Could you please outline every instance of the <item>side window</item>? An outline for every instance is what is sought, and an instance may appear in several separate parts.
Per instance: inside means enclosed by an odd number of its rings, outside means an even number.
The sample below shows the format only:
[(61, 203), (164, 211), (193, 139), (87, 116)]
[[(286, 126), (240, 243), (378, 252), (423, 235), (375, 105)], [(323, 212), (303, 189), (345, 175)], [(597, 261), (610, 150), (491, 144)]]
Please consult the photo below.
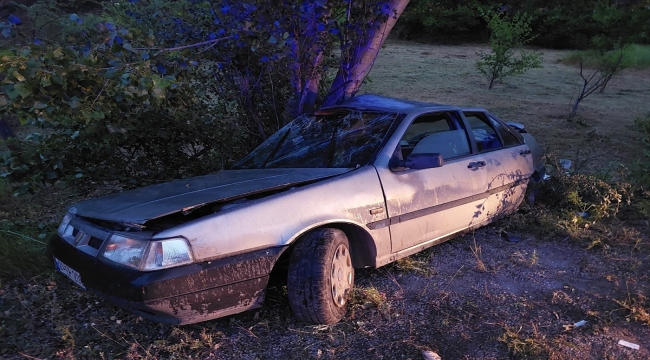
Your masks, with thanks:
[(501, 137), (504, 143), (505, 147), (522, 145), (521, 142), (517, 136), (507, 129), (500, 123), (494, 119), (490, 116), (490, 120)]
[(458, 116), (452, 113), (440, 113), (438, 114), (429, 114), (423, 115), (415, 119), (407, 129), (400, 142), (401, 153), (404, 160), (409, 154), (427, 153), (442, 153), (443, 159), (447, 159), (470, 154), (471, 152), (466, 132), (461, 126)]
[(484, 152), (502, 148), (503, 145), (496, 131), (487, 119), (482, 116), (482, 114), (470, 113), (466, 113), (464, 114), (471, 128), (471, 133), (476, 142), (479, 152)]

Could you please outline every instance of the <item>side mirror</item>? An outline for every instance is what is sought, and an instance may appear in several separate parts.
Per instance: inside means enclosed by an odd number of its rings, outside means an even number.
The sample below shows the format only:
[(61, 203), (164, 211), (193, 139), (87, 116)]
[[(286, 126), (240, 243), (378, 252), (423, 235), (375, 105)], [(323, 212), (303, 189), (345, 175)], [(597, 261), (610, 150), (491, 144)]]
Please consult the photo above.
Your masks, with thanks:
[(394, 158), (390, 160), (389, 165), (390, 170), (394, 172), (404, 171), (408, 169), (425, 169), (441, 167), (444, 163), (443, 159), (442, 154), (438, 153), (420, 153), (409, 155), (406, 160), (401, 160)]

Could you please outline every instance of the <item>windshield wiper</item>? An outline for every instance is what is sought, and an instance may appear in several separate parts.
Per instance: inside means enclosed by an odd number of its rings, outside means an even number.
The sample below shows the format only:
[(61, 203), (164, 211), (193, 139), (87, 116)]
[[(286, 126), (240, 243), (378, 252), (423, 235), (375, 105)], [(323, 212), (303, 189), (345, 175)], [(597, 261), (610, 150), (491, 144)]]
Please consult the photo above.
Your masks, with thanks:
[(260, 169), (265, 168), (267, 164), (275, 155), (279, 150), (288, 136), (292, 129), (288, 129), (284, 135), (282, 137), (271, 153), (264, 161), (260, 167)]

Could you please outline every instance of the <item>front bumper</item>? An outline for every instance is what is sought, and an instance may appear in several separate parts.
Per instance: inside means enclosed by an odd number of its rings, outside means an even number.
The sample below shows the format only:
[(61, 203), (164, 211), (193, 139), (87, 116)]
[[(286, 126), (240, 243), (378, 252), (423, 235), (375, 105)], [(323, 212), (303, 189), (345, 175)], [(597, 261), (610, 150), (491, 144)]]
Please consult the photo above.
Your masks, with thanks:
[(86, 288), (125, 310), (154, 321), (170, 324), (186, 324), (199, 322), (225, 316), (260, 307), (263, 301), (270, 273), (277, 259), (286, 247), (273, 247), (221, 259), (150, 272), (143, 272), (106, 263), (75, 248), (56, 235), (50, 239), (49, 244), (52, 256), (79, 273), (81, 280)]

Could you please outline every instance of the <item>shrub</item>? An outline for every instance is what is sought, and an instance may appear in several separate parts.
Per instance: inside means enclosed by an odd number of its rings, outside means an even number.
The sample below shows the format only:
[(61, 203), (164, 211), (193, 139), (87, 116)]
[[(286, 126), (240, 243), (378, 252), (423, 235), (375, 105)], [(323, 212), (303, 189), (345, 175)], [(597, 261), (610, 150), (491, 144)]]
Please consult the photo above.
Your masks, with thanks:
[(240, 124), (237, 115), (238, 108), (218, 93), (216, 67), (207, 65), (187, 70), (175, 69), (182, 80), (178, 81), (174, 76), (160, 74), (147, 62), (135, 67), (111, 67), (106, 60), (106, 53), (86, 56), (67, 48), (47, 46), (33, 46), (19, 50), (2, 52), (0, 70), (10, 75), (3, 81), (0, 105), (9, 108), (20, 117), (22, 123), (34, 126), (38, 130), (21, 141), (23, 151), (10, 153), (4, 160), (7, 171), (4, 175), (24, 191), (38, 184), (84, 178), (99, 180), (119, 180), (139, 184), (154, 181), (195, 175), (216, 170), (241, 156), (248, 149), (246, 124)]
[(32, 133), (20, 140), (21, 151), (2, 152), (4, 177), (23, 192), (45, 183), (63, 184), (67, 181), (81, 179), (100, 181), (119, 180), (127, 184), (136, 185), (202, 174), (220, 169), (244, 155), (267, 134), (276, 130), (280, 124), (277, 114), (282, 112), (290, 77), (280, 69), (286, 65), (286, 56), (268, 57), (264, 53), (279, 46), (258, 40), (257, 45), (245, 46), (243, 41), (227, 43), (219, 52), (207, 44), (201, 51), (176, 46), (179, 41), (187, 42), (217, 38), (208, 2), (174, 2), (158, 0), (136, 2), (110, 3), (97, 15), (66, 14), (54, 1), (39, 2), (25, 9), (33, 17), (25, 23), (34, 25), (32, 38), (18, 32), (12, 40), (17, 46), (7, 44), (0, 53), (0, 73), (7, 74), (0, 82), (0, 114), (13, 113)]
[(495, 83), (508, 76), (522, 74), (530, 69), (542, 67), (542, 60), (540, 55), (533, 52), (526, 52), (520, 49), (517, 57), (515, 49), (519, 49), (524, 44), (532, 40), (530, 23), (532, 19), (530, 15), (517, 13), (510, 17), (505, 16), (496, 10), (491, 12), (483, 12), (483, 18), (487, 21), (490, 32), (490, 38), (489, 43), (492, 50), (491, 54), (483, 53), (479, 53), (480, 58), (476, 64), (477, 70), (486, 77), (489, 83), (488, 88), (491, 90)]
[(555, 158), (549, 157), (551, 165), (555, 168), (550, 179), (543, 181), (538, 198), (542, 203), (565, 214), (570, 218), (588, 217), (590, 221), (595, 222), (607, 217), (615, 216), (624, 204), (630, 204), (632, 193), (631, 185), (623, 182), (609, 183), (593, 175), (577, 173), (567, 174)]
[(482, 32), (483, 28), (479, 11), (482, 2), (478, 0), (470, 0), (461, 2), (449, 0), (438, 1), (426, 0), (411, 0), (398, 24), (402, 24), (400, 33), (408, 36), (413, 35), (421, 36), (423, 29), (427, 36), (453, 38), (475, 36), (475, 34)]

